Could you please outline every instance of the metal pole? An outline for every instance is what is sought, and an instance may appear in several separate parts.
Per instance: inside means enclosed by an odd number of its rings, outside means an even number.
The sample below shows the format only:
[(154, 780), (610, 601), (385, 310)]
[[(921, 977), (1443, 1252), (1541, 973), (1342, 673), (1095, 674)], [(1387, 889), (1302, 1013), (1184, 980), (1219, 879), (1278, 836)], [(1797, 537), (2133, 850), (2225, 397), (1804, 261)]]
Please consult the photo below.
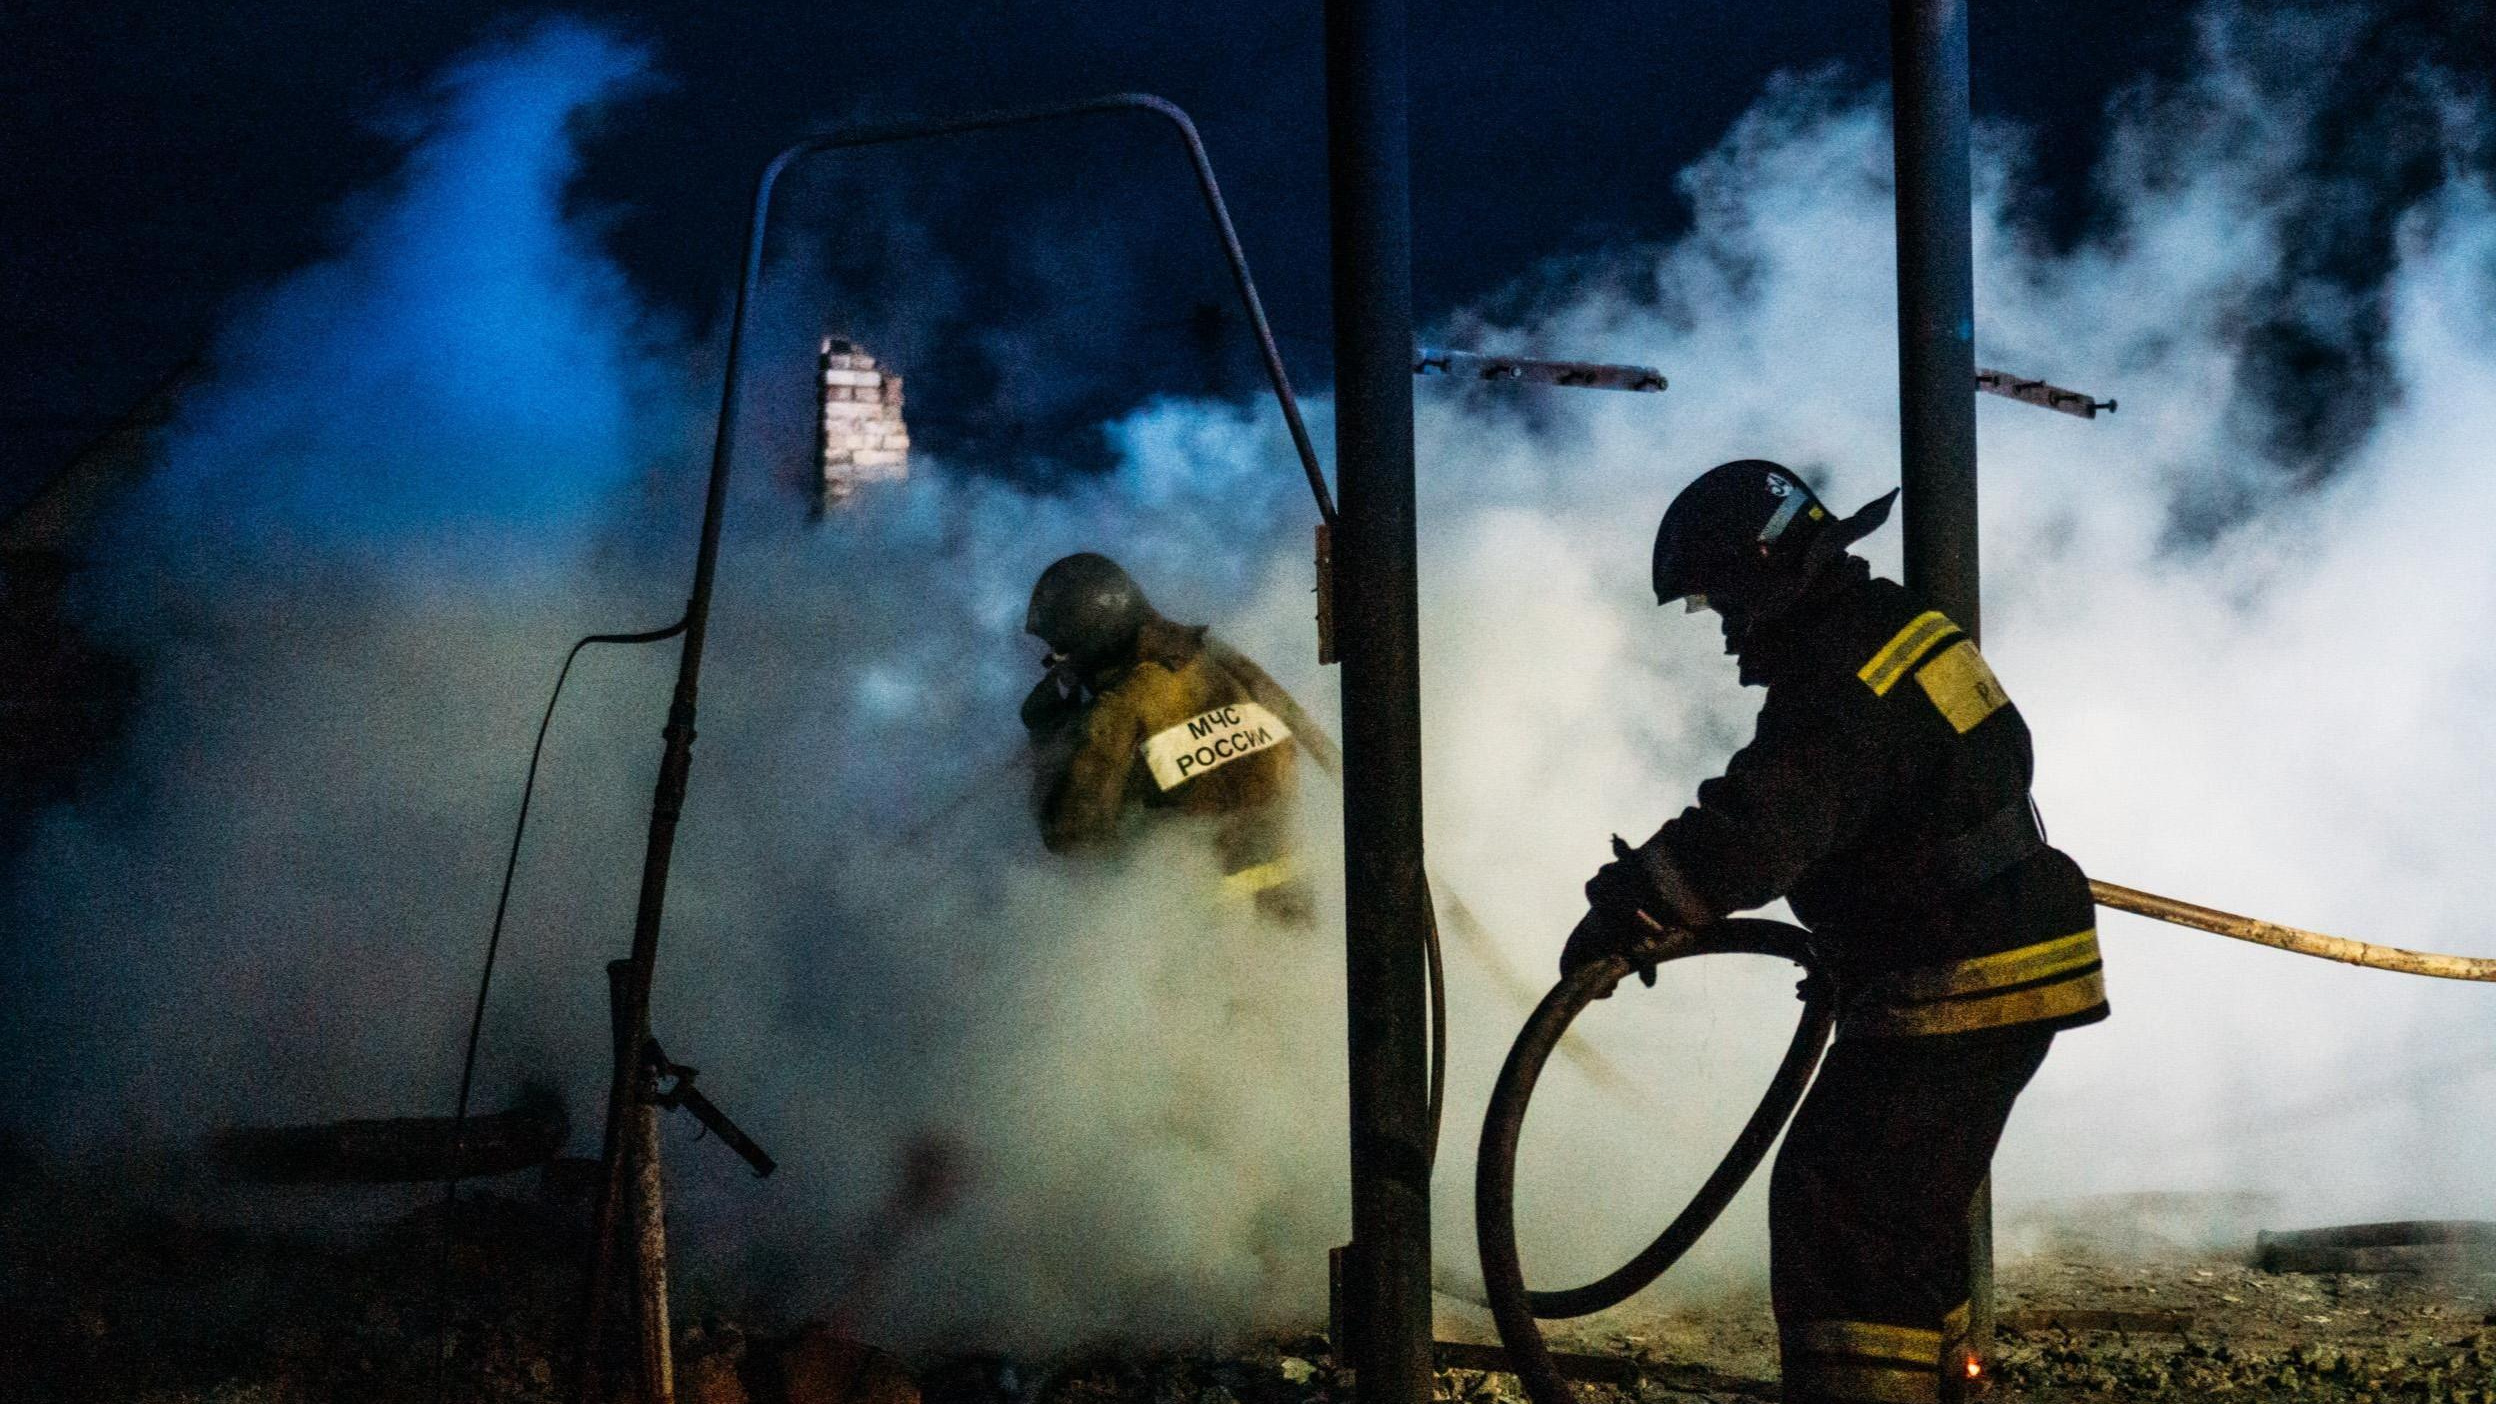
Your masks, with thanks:
[[(611, 1109), (604, 1135), (605, 1175), (593, 1228), (592, 1263), (588, 1288), (588, 1320), (582, 1336), (578, 1381), (581, 1404), (597, 1404), (606, 1397), (604, 1352), (623, 1197), (635, 1182), (632, 1160), (643, 1148), (631, 1125), (632, 1109), (630, 1101), (621, 1112)], [(646, 1021), (644, 994), (638, 992), (640, 971), (630, 959), (608, 962), (613, 1066), (637, 1069), (641, 1061), (638, 1051), (647, 1037), (636, 1030), (636, 1018)]]
[[(1974, 637), (1980, 628), (1977, 467), (1975, 431), (1968, 21), (1967, 0), (1891, 0), (1905, 582)], [(1970, 1204), (1970, 1345), (1981, 1356), (1989, 1353), (1993, 1328), (1990, 1179)]]
[(1979, 630), (1977, 519), (1967, 25), (1966, 0), (1891, 0), (1904, 532), (1907, 583), (1974, 636)]
[(1404, 0), (1328, 0), (1325, 19), (1339, 494), (1334, 581), (1344, 719), (1343, 762), (1353, 1252), (1347, 1265), (1349, 1346), (1363, 1404), (1428, 1404), (1433, 1386), (1424, 951), (1429, 914), (1423, 869), (1418, 652)]

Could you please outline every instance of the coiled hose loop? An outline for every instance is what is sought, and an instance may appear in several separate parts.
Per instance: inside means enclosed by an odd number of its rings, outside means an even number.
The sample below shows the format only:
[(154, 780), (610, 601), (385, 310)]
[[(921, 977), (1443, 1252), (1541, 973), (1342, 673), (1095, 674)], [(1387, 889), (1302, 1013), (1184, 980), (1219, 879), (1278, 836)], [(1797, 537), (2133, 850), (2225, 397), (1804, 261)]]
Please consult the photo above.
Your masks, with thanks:
[(1684, 1210), (1645, 1248), (1619, 1269), (1581, 1287), (1553, 1292), (1531, 1292), (1524, 1284), (1515, 1236), (1514, 1183), (1516, 1152), (1529, 1102), (1544, 1065), (1579, 1014), (1595, 1000), (1608, 995), (1635, 966), (1627, 955), (1590, 963), (1563, 979), (1540, 1003), (1513, 1044), (1489, 1100), (1476, 1165), (1477, 1240), (1486, 1291), (1500, 1335), (1534, 1404), (1574, 1404), (1574, 1396), (1554, 1366), (1536, 1319), (1578, 1317), (1618, 1304), (1654, 1281), (1691, 1247), (1744, 1185), (1791, 1116), (1810, 1083), (1835, 1022), (1837, 1003), (1833, 979), (1820, 968), (1808, 933), (1790, 924), (1760, 919), (1731, 919), (1639, 953), (1640, 960), (1668, 961), (1709, 954), (1754, 954), (1784, 958), (1804, 967), (1803, 1009), (1796, 1032), (1762, 1100), (1731, 1147)]

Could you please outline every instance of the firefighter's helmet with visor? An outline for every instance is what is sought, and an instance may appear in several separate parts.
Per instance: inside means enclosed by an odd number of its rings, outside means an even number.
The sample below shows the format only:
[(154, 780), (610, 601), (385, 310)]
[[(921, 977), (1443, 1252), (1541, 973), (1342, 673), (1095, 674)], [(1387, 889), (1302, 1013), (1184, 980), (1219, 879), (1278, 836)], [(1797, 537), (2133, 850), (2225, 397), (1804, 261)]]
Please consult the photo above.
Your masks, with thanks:
[(1797, 474), (1777, 463), (1759, 458), (1723, 463), (1700, 475), (1681, 491), (1663, 516), (1654, 546), (1651, 577), (1659, 605), (1684, 600), (1687, 608), (1767, 614), (1799, 592), (1823, 564), (1885, 522), (1896, 495), (1894, 490), (1848, 518), (1835, 518)]

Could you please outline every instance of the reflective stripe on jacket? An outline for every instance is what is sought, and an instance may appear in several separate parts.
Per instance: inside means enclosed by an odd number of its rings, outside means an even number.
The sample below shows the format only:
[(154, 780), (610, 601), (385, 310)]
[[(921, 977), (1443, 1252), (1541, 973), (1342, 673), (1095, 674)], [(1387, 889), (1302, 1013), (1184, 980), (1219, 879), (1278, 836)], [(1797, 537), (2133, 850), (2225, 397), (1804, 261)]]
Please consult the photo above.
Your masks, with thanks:
[[(1797, 917), (1825, 940), (1844, 988), (1858, 992), (1841, 1028), (1863, 1036), (1906, 1036), (2087, 1023), (2106, 1015), (2086, 879), (2067, 855), (2041, 843), (1969, 886), (1943, 878), (1959, 840), (2025, 802), (2033, 770), (2030, 736), (2016, 706), (1966, 633), (1896, 583), (1873, 578), (1858, 558), (1836, 561), (1766, 638), (1746, 644), (1744, 667), (1768, 686), (1754, 737), (1641, 852), (1682, 919), (1711, 918), (1788, 898)], [(2050, 971), (2031, 969), (2081, 954)]]

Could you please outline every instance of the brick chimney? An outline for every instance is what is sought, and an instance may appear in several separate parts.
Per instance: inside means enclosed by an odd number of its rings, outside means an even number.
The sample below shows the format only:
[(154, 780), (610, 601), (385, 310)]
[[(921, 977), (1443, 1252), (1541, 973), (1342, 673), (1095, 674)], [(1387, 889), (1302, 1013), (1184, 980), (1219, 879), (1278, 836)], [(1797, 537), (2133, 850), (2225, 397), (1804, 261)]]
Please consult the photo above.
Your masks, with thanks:
[(863, 348), (844, 338), (826, 337), (821, 342), (819, 361), (820, 418), (819, 457), (822, 493), (826, 505), (845, 503), (863, 483), (906, 480), (909, 440), (902, 413), (902, 376), (886, 372)]

